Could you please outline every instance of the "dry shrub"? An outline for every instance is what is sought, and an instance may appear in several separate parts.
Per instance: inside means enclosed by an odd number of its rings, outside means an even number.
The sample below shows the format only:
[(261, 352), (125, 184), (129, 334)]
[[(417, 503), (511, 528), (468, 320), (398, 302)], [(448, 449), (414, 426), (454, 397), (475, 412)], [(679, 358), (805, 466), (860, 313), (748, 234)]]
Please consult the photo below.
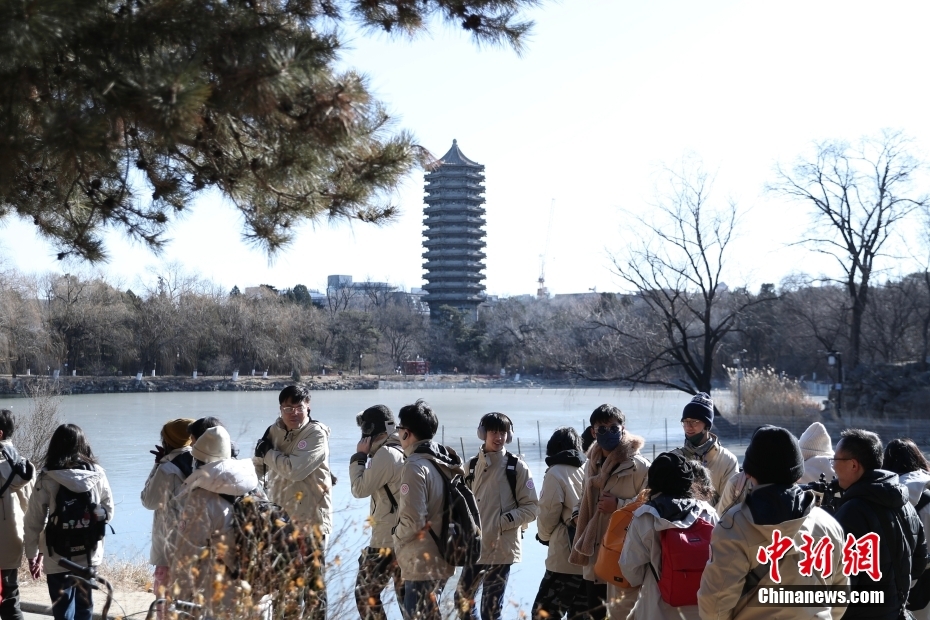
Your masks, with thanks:
[(59, 411), (62, 400), (62, 394), (57, 384), (44, 379), (25, 383), (24, 388), (29, 401), (29, 412), (23, 416), (17, 416), (17, 426), (15, 432), (15, 442), (18, 449), (21, 454), (39, 467), (43, 464), (51, 436), (55, 430), (62, 422)]
[[(742, 404), (741, 414), (743, 421), (753, 423), (786, 425), (790, 423), (809, 424), (820, 419), (820, 406), (810, 398), (800, 382), (776, 372), (770, 367), (744, 369), (740, 389)], [(737, 407), (737, 368), (726, 367), (730, 380), (732, 403), (729, 407), (725, 407), (726, 413), (731, 419), (735, 419)]]
[(136, 591), (145, 591), (151, 588), (152, 580), (151, 567), (147, 561), (140, 557), (131, 560), (127, 559), (119, 559), (106, 555), (98, 569), (98, 574), (109, 581), (115, 590)]

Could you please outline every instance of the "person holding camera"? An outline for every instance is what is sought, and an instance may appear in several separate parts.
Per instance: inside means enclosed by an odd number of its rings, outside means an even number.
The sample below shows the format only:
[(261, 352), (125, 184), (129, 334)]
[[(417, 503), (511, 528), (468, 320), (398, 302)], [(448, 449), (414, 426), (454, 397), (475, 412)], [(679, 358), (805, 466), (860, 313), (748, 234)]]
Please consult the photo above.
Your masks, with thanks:
[(357, 451), (350, 459), (349, 472), (352, 495), (357, 498), (370, 497), (370, 512), (371, 536), (369, 546), (363, 550), (359, 559), (359, 568), (355, 588), (355, 599), (361, 620), (387, 620), (381, 599), (381, 593), (392, 579), (398, 603), (403, 615), (404, 586), (394, 550), (392, 529), (397, 519), (398, 501), (405, 458), (397, 432), (393, 413), (386, 405), (376, 405), (366, 409), (355, 418), (363, 436), (357, 445)]

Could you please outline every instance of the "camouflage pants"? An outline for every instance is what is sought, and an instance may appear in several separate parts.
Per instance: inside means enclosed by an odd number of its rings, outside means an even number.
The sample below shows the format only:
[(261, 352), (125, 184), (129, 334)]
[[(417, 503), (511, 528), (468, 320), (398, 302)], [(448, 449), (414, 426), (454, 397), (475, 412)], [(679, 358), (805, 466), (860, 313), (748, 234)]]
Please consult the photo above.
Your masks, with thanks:
[(574, 619), (586, 611), (587, 607), (582, 585), (582, 575), (564, 574), (546, 570), (540, 584), (533, 606), (533, 620), (539, 620), (545, 618), (552, 620), (560, 619), (566, 616), (570, 620)]
[(363, 550), (359, 558), (359, 569), (355, 586), (355, 598), (359, 614), (362, 620), (386, 620), (387, 617), (382, 603), (381, 596), (389, 582), (393, 579), (396, 598), (403, 617), (405, 611), (403, 603), (404, 599), (404, 583), (401, 577), (401, 572), (392, 549), (381, 549), (369, 547)]

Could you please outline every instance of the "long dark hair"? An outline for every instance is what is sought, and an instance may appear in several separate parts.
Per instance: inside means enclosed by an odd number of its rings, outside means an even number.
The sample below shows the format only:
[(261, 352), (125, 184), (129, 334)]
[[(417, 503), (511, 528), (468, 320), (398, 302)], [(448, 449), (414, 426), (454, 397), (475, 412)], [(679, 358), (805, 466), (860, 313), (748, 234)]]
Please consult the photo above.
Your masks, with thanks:
[(50, 470), (75, 469), (85, 465), (97, 465), (98, 461), (93, 453), (82, 429), (75, 424), (62, 424), (53, 432), (45, 459), (45, 469)]
[(913, 440), (904, 438), (890, 441), (884, 451), (882, 468), (897, 474), (903, 474), (920, 470), (930, 473), (930, 464)]

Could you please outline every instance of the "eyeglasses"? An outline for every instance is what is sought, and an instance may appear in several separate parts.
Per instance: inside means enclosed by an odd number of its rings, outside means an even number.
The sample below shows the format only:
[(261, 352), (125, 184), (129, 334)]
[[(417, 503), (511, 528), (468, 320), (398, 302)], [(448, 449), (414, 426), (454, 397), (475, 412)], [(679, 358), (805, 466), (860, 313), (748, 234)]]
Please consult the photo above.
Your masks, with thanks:
[(395, 426), (395, 429), (399, 431), (403, 430), (404, 431), (408, 430), (408, 428), (403, 426)]
[(622, 429), (622, 427), (615, 425), (610, 426), (598, 426), (595, 432), (599, 435), (611, 434), (615, 434), (619, 433)]
[(835, 457), (828, 459), (830, 462), (843, 461), (856, 460), (853, 458), (842, 458)]
[(683, 427), (695, 427), (704, 423), (699, 420), (689, 419), (685, 419), (680, 422)]
[(306, 405), (302, 403), (296, 406), (281, 406), (280, 409), (283, 413), (287, 414), (291, 414), (297, 411), (302, 411), (306, 410)]

